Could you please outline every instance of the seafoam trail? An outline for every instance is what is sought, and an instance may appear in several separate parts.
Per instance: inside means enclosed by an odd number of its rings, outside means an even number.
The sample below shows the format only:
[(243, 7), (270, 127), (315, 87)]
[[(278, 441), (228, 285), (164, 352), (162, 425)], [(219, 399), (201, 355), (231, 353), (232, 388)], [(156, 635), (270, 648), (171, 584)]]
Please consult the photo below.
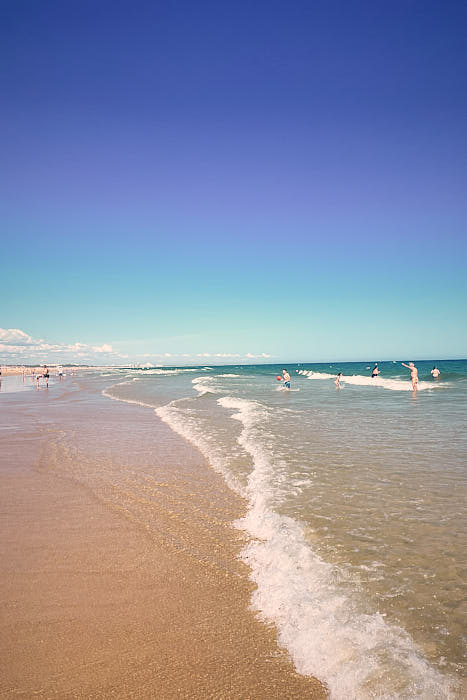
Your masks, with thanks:
[[(273, 454), (264, 443), (263, 426), (268, 417), (268, 409), (257, 402), (230, 397), (218, 398), (220, 406), (233, 412), (232, 417), (243, 425), (238, 441), (252, 457), (253, 468), (248, 479), (247, 492), (250, 506), (247, 515), (236, 523), (238, 527), (247, 531), (251, 539), (241, 555), (250, 568), (257, 588), (253, 596), (253, 606), (266, 620), (274, 622), (278, 630), (279, 641), (290, 653), (299, 672), (316, 676), (326, 683), (334, 700), (352, 700), (422, 698), (454, 698), (454, 683), (431, 666), (405, 630), (387, 623), (380, 613), (366, 614), (363, 600), (347, 584), (345, 571), (322, 560), (306, 540), (300, 524), (292, 518), (277, 513), (271, 506), (273, 495), (270, 487), (275, 469)], [(395, 668), (399, 671), (397, 683), (394, 674)]]

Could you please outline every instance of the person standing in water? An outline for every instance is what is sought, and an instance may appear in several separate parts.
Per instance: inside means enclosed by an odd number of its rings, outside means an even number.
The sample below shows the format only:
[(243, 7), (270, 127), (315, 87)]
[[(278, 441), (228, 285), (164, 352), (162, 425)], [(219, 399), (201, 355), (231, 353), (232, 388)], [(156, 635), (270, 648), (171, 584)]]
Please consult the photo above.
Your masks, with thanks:
[(440, 371), (437, 367), (436, 364), (431, 371), (431, 373), (434, 379), (438, 379), (439, 375), (440, 375)]
[(339, 372), (336, 378), (334, 384), (335, 382), (336, 388), (340, 390), (342, 388), (340, 382), (340, 381), (342, 377), (342, 372)]
[(418, 371), (413, 362), (409, 362), (409, 364), (401, 363), (404, 366), (410, 370), (411, 374), (411, 378), (413, 390), (416, 391), (418, 388)]
[(287, 390), (290, 390), (290, 376), (286, 369), (283, 369), (283, 375), (284, 385)]
[(48, 388), (49, 372), (48, 367), (45, 365), (44, 364), (43, 377), (46, 381), (46, 388)]
[(372, 378), (373, 378), (377, 377), (380, 373), (380, 371), (378, 367), (378, 363), (375, 363), (375, 364), (372, 370)]

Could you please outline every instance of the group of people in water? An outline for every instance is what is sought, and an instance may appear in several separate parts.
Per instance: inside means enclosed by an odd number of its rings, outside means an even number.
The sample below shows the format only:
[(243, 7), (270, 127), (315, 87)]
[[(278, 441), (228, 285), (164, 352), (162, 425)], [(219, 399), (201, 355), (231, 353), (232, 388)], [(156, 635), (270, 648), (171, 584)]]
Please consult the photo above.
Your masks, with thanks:
[[(401, 363), (402, 365), (410, 370), (411, 376), (412, 387), (415, 392), (418, 388), (418, 370), (412, 361), (407, 364), (405, 363)], [(436, 364), (431, 371), (431, 373), (434, 379), (438, 379), (441, 373)], [(378, 362), (373, 366), (371, 377), (374, 378), (378, 377), (380, 373), (378, 366)], [(342, 375), (340, 371), (336, 378), (335, 383), (337, 388), (340, 389), (342, 388), (340, 382)]]
[[(35, 377), (37, 389), (39, 390), (40, 380), (44, 379), (46, 383), (46, 388), (48, 388), (50, 375), (47, 365), (44, 365), (42, 371), (36, 374), (34, 369), (32, 375), (33, 381)], [(64, 374), (62, 367), (57, 367), (57, 375), (60, 381), (62, 381)], [(25, 379), (25, 370), (23, 370), (23, 382)]]
[[(401, 363), (402, 365), (410, 370), (411, 376), (412, 387), (415, 392), (418, 388), (418, 370), (412, 361), (407, 364), (405, 363)], [(285, 389), (290, 390), (290, 374), (283, 368), (282, 377)], [(381, 374), (377, 363), (375, 363), (371, 373), (371, 378), (377, 378)], [(338, 390), (342, 388), (341, 381), (343, 376), (342, 372), (339, 372), (334, 382)], [(431, 373), (434, 379), (438, 379), (441, 373), (436, 364), (431, 371)]]
[[(402, 362), (401, 365), (409, 369), (411, 374), (412, 389), (416, 392), (418, 388), (418, 370), (412, 361), (407, 364)], [(431, 371), (431, 373), (434, 379), (438, 379), (441, 373), (436, 364)], [(373, 366), (371, 377), (374, 378), (378, 377), (380, 373), (378, 366), (378, 362)], [(342, 375), (341, 371), (337, 376), (335, 382), (337, 388), (340, 389), (342, 388), (340, 382)]]
[[(409, 364), (401, 363), (404, 366), (410, 370), (411, 374), (412, 387), (415, 392), (418, 387), (418, 371), (413, 362), (409, 362)], [(431, 373), (434, 379), (438, 379), (441, 373), (436, 364), (431, 371)]]

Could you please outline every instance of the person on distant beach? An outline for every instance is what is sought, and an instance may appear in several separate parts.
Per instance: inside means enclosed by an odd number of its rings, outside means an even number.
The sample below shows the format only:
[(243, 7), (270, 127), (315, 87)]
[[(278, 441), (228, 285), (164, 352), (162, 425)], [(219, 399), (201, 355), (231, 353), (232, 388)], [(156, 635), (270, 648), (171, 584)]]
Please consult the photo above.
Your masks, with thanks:
[(286, 369), (283, 369), (283, 375), (284, 385), (287, 390), (290, 390), (290, 376)]
[(377, 377), (380, 373), (380, 371), (378, 367), (378, 363), (375, 363), (375, 364), (372, 370), (372, 378), (373, 378)]
[(411, 371), (411, 378), (413, 390), (416, 391), (418, 388), (418, 371), (413, 362), (409, 362), (409, 364), (402, 363), (400, 363)]
[(62, 367), (59, 367), (58, 370), (59, 381), (62, 381), (63, 374), (63, 370)]
[(43, 377), (46, 381), (46, 388), (48, 388), (49, 372), (49, 371), (46, 365), (44, 365)]
[(337, 388), (338, 389), (340, 390), (342, 388), (340, 383), (341, 377), (342, 379), (342, 372), (339, 372), (334, 382)]
[(438, 369), (436, 365), (435, 365), (431, 371), (431, 373), (434, 379), (436, 379), (438, 378), (440, 374), (440, 370)]

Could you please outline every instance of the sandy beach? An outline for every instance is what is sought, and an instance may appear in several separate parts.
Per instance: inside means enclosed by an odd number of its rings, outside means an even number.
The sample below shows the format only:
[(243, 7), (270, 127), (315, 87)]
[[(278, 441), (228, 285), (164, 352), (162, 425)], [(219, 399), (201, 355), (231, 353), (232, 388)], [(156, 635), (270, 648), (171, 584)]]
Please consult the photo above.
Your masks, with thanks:
[[(6, 698), (155, 698), (323, 698), (327, 696), (318, 681), (297, 674), (288, 658), (277, 646), (275, 630), (257, 619), (249, 607), (253, 585), (248, 579), (248, 568), (236, 558), (242, 544), (240, 535), (230, 524), (243, 510), (242, 500), (231, 493), (198, 452), (159, 421), (153, 412), (105, 399), (89, 388), (73, 386), (71, 379), (51, 390), (1, 396), (0, 408), (2, 421), (0, 487), (2, 542), (0, 650), (2, 661), (0, 696)], [(151, 435), (148, 451), (136, 450), (142, 435)]]

